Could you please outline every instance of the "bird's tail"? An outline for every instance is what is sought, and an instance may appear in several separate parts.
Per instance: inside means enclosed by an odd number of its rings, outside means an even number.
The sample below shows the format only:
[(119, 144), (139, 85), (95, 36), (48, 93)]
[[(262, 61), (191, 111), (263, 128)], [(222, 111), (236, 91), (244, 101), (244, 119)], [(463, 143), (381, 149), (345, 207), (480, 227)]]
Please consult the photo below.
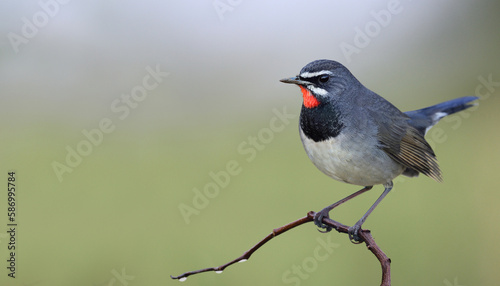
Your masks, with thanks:
[(410, 118), (410, 124), (415, 127), (424, 134), (434, 125), (442, 118), (448, 115), (464, 110), (477, 104), (471, 102), (478, 99), (478, 97), (472, 96), (467, 96), (440, 103), (436, 105), (421, 109), (413, 111), (405, 112)]

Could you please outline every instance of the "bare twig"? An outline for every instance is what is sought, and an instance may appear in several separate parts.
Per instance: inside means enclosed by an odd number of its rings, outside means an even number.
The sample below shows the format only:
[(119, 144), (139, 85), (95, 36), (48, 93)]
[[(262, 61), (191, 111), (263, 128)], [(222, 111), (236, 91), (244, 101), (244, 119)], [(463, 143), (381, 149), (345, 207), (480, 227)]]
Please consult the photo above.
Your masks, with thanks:
[[(216, 273), (220, 273), (227, 267), (238, 262), (243, 262), (249, 259), (251, 255), (270, 240), (275, 237), (283, 233), (296, 227), (314, 220), (315, 212), (309, 211), (306, 216), (276, 229), (255, 245), (239, 257), (227, 263), (217, 267), (208, 268), (187, 272), (177, 276), (171, 276), (172, 279), (177, 279), (184, 282), (188, 276), (204, 272), (215, 271)], [(368, 249), (376, 256), (380, 263), (382, 268), (382, 281), (381, 286), (390, 286), (391, 282), (390, 273), (390, 260), (375, 242), (369, 230), (361, 229), (358, 234), (362, 241), (364, 241)], [(348, 233), (349, 227), (338, 222), (327, 218), (323, 218), (323, 223), (332, 227), (340, 233)]]

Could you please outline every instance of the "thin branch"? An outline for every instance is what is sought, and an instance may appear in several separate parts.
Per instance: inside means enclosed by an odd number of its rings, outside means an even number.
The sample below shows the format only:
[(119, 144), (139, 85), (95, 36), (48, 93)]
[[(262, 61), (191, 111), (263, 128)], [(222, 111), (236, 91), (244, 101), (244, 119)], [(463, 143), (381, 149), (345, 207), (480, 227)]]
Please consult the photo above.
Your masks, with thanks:
[[(243, 262), (249, 259), (251, 255), (270, 240), (275, 237), (283, 233), (296, 227), (314, 220), (315, 212), (309, 211), (306, 216), (276, 229), (255, 245), (239, 257), (227, 263), (217, 267), (208, 268), (187, 272), (177, 276), (171, 276), (172, 279), (177, 279), (184, 282), (188, 276), (204, 272), (215, 271), (216, 273), (220, 273), (227, 267), (238, 262)], [(380, 263), (382, 268), (382, 282), (381, 286), (390, 286), (391, 282), (390, 273), (390, 260), (375, 242), (369, 230), (361, 229), (358, 234), (361, 239), (366, 245), (369, 250), (376, 256)], [(349, 227), (338, 222), (327, 218), (323, 218), (323, 223), (332, 227), (340, 233), (348, 233)]]

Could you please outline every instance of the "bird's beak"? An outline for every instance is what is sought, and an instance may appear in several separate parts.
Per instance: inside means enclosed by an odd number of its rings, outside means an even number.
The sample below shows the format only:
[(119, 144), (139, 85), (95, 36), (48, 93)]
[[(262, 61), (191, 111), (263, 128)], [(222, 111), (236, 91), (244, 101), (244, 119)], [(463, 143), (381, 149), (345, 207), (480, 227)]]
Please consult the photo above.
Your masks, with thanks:
[(305, 86), (309, 84), (311, 84), (310, 83), (306, 81), (300, 80), (298, 76), (297, 76), (295, 77), (294, 77), (282, 79), (280, 81), (284, 83), (295, 84)]

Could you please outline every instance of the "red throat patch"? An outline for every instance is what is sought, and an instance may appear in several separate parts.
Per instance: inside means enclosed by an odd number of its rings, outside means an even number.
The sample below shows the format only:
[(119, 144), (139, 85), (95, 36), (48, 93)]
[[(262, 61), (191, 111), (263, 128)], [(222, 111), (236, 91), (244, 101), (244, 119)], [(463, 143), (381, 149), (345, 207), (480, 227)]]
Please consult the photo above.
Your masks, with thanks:
[(306, 88), (302, 86), (299, 86), (302, 92), (303, 96), (303, 103), (306, 108), (312, 108), (317, 107), (320, 103), (312, 93)]

